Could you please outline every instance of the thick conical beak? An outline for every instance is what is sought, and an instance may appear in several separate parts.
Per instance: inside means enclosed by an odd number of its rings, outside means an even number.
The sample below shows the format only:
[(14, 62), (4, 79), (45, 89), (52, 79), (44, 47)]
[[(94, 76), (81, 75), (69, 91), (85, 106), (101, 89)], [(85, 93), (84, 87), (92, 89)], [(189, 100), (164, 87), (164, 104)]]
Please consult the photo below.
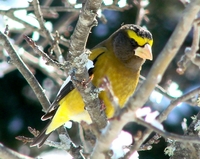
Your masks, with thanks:
[(151, 46), (149, 44), (145, 44), (145, 46), (143, 47), (138, 47), (135, 51), (135, 55), (141, 58), (151, 60), (153, 59), (152, 54)]

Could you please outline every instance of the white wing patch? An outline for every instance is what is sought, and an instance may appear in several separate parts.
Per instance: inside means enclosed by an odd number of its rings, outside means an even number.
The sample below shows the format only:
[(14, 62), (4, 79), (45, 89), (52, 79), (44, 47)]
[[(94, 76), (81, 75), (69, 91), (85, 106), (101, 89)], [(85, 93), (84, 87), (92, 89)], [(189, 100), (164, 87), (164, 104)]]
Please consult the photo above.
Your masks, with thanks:
[(67, 85), (70, 80), (71, 82), (71, 76), (68, 76), (64, 82), (63, 83), (60, 89), (57, 94), (57, 96), (58, 96), (63, 88)]

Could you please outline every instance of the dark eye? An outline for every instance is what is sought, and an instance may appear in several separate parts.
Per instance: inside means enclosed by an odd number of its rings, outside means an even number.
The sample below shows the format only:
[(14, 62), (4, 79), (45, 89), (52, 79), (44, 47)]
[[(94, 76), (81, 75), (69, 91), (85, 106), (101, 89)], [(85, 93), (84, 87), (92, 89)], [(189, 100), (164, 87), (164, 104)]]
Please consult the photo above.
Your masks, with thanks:
[(138, 44), (134, 39), (130, 39), (130, 42), (132, 46), (137, 47), (138, 45)]

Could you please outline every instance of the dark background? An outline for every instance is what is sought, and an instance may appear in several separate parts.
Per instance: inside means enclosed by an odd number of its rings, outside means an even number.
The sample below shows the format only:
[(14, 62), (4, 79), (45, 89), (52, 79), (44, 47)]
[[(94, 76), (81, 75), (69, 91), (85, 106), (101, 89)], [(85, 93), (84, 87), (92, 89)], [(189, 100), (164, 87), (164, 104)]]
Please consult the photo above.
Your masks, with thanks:
[[(16, 70), (11, 72), (0, 78), (0, 142), (6, 146), (17, 151), (33, 156), (42, 151), (35, 148), (30, 149), (21, 142), (16, 140), (15, 137), (21, 135), (32, 137), (32, 135), (28, 132), (27, 127), (30, 126), (39, 130), (40, 130), (44, 127), (46, 123), (41, 121), (40, 118), (43, 114), (40, 104), (29, 86), (20, 73)], [(150, 4), (146, 8), (149, 12), (148, 16), (149, 22), (142, 21), (142, 26), (146, 26), (151, 32), (154, 38), (153, 51), (154, 61), (147, 61), (143, 67), (141, 75), (145, 76), (147, 75), (153, 63), (167, 42), (171, 34), (172, 34), (185, 7), (181, 2), (172, 0), (149, 0)], [(137, 7), (130, 1), (133, 6), (130, 10), (126, 10), (122, 12), (108, 10), (102, 11), (108, 21), (105, 25), (98, 18), (99, 25), (93, 28), (87, 43), (87, 48), (91, 48), (100, 42), (105, 39), (123, 24), (135, 23), (137, 12)], [(169, 80), (176, 82), (179, 86), (179, 89), (184, 93), (193, 89), (199, 85), (199, 68), (191, 64), (184, 75), (179, 75), (176, 73), (177, 63), (184, 51), (185, 47), (190, 46), (192, 42), (192, 30), (187, 37), (183, 45), (177, 55), (171, 63), (166, 71), (160, 84), (161, 86), (165, 87)], [(179, 134), (183, 134), (183, 130), (181, 128), (181, 123), (186, 117), (188, 125), (191, 121), (190, 117), (198, 112), (198, 108), (189, 106), (185, 103), (174, 109), (174, 110), (168, 119), (164, 124), (166, 130)], [(56, 85), (55, 81), (44, 74), (39, 70), (31, 66), (29, 66), (40, 83), (46, 90), (49, 95), (51, 101), (53, 100), (60, 86)], [(161, 142), (153, 147), (152, 151), (142, 152), (140, 154), (140, 159), (163, 159), (168, 157), (164, 155), (163, 151), (166, 145), (166, 144), (162, 138)], [(64, 16), (69, 15), (69, 18), (71, 13), (61, 12), (58, 18), (55, 19), (49, 18), (44, 19), (55, 24)], [(77, 17), (70, 25), (65, 27), (72, 29), (67, 29), (65, 36), (69, 38), (77, 21)], [(169, 101), (165, 100), (155, 106), (162, 111), (169, 103)], [(131, 125), (126, 127), (126, 130), (133, 132), (139, 127)], [(59, 0), (53, 1), (52, 6), (60, 6), (64, 4)], [(14, 39), (19, 33), (10, 33), (10, 37)], [(29, 52), (33, 52), (31, 48), (26, 48)], [(20, 44), (23, 46), (25, 42), (24, 41)], [(67, 48), (63, 47), (65, 53)], [(48, 50), (49, 46), (43, 49)], [(155, 108), (154, 104), (150, 104)]]

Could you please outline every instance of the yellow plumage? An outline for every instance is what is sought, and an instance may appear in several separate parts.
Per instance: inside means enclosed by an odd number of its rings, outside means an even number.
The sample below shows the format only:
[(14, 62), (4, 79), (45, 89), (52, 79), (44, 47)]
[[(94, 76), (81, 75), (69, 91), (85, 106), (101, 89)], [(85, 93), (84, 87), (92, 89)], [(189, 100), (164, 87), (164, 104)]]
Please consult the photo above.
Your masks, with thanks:
[[(151, 34), (147, 31), (137, 26), (133, 25), (126, 25), (123, 26), (106, 40), (101, 43), (91, 50), (91, 54), (88, 58), (94, 62), (94, 67), (92, 70), (93, 76), (92, 83), (98, 88), (102, 82), (102, 78), (106, 76), (109, 80), (115, 96), (118, 98), (120, 107), (123, 107), (129, 96), (133, 94), (137, 85), (140, 73), (141, 67), (145, 60), (146, 59), (152, 59), (151, 48), (153, 42)], [(45, 130), (33, 141), (32, 146), (38, 145), (41, 146), (50, 133), (62, 125), (67, 121), (72, 120), (80, 122), (82, 120), (89, 122), (91, 122), (90, 116), (84, 108), (84, 103), (80, 94), (76, 89), (68, 90), (66, 94), (61, 92), (61, 96), (58, 96), (52, 106), (44, 117), (50, 118), (51, 120), (49, 124)], [(111, 118), (115, 111), (105, 91), (101, 91), (99, 95), (99, 99), (104, 103), (105, 107), (105, 111), (107, 118)], [(50, 117), (47, 115), (51, 113)]]
[[(96, 63), (94, 71), (94, 78), (92, 82), (97, 88), (102, 82), (102, 78), (106, 76), (108, 77), (109, 81), (111, 81), (111, 85), (114, 93), (116, 97), (120, 97), (119, 100), (119, 106), (123, 106), (127, 100), (127, 99), (134, 91), (138, 82), (139, 74), (139, 72), (135, 72), (130, 69), (127, 69), (123, 64), (122, 65), (118, 59), (113, 58), (112, 52), (105, 49), (105, 53), (101, 55)], [(48, 134), (66, 122), (70, 120), (73, 120), (79, 122), (83, 120), (90, 123), (91, 121), (90, 117), (86, 110), (84, 110), (84, 104), (81, 96), (79, 92), (75, 89), (72, 91), (59, 102), (60, 106), (46, 132), (46, 134)], [(103, 100), (106, 107), (106, 115), (109, 119), (110, 118), (112, 117), (114, 113), (114, 109), (105, 91), (101, 91), (99, 95), (100, 100)], [(102, 48), (98, 48), (91, 51), (93, 52), (91, 53), (102, 52)]]
[[(101, 55), (96, 63), (94, 71), (94, 77), (95, 77), (92, 82), (97, 88), (102, 83), (102, 79), (106, 76), (108, 77), (109, 81), (111, 81), (111, 86), (113, 90), (114, 94), (118, 99), (119, 104), (121, 107), (126, 103), (127, 99), (134, 91), (138, 82), (139, 74), (139, 72), (131, 71), (133, 70), (126, 67), (116, 58), (114, 58), (113, 51), (114, 50), (105, 50), (106, 52), (102, 55)], [(101, 91), (99, 95), (100, 100), (102, 100), (107, 108), (105, 110), (107, 118), (111, 118), (113, 116), (114, 112), (114, 108), (111, 103), (105, 91)], [(97, 48), (99, 49), (94, 50), (94, 53), (101, 50), (101, 48)]]

